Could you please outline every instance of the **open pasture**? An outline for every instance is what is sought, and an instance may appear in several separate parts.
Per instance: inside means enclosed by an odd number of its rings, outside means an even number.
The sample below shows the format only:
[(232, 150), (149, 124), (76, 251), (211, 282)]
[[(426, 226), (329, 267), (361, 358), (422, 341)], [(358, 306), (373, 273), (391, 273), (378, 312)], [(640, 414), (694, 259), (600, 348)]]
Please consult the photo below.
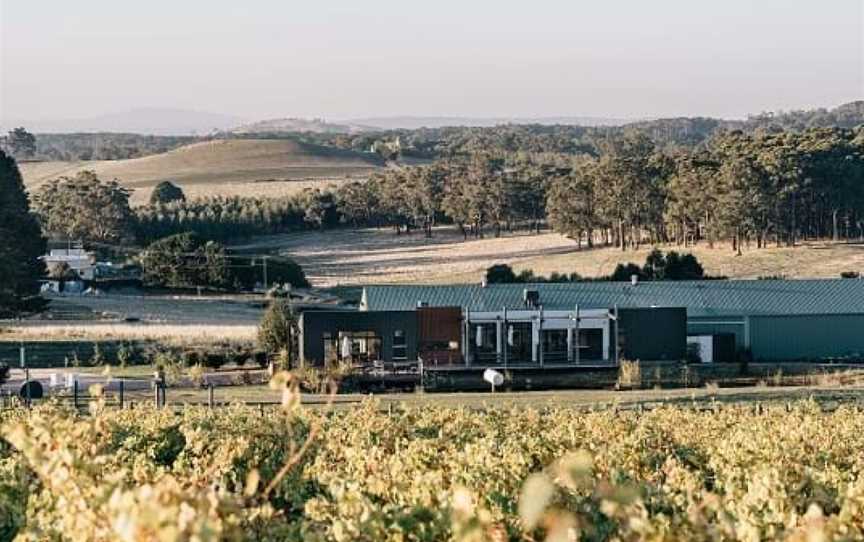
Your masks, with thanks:
[(132, 204), (145, 204), (154, 185), (166, 180), (174, 182), (187, 192), (187, 197), (211, 195), (276, 197), (289, 194), (311, 186), (325, 186), (329, 182), (338, 182), (353, 178), (361, 179), (382, 165), (377, 156), (301, 143), (289, 140), (215, 140), (192, 144), (163, 153), (129, 160), (65, 162), (25, 162), (21, 164), (21, 172), (28, 190), (35, 191), (44, 183), (61, 176), (73, 176), (82, 169), (94, 170), (102, 180), (118, 179), (123, 186), (133, 190)]
[[(613, 248), (578, 249), (575, 242), (560, 234), (547, 232), (537, 235), (522, 232), (467, 240), (453, 227), (439, 227), (432, 238), (426, 238), (421, 232), (397, 235), (389, 228), (352, 230), (342, 229), (262, 237), (237, 246), (246, 250), (271, 250), (289, 255), (300, 263), (313, 284), (319, 286), (401, 283), (442, 283), (479, 282), (486, 268), (494, 264), (508, 263), (517, 271), (528, 269), (539, 275), (547, 276), (554, 272), (569, 274), (574, 272), (584, 277), (596, 277), (610, 274), (618, 263), (634, 262), (641, 265), (652, 247), (623, 251)], [(693, 252), (703, 265), (708, 275), (742, 279), (776, 276), (792, 278), (838, 278), (841, 272), (864, 270), (864, 244), (809, 242), (793, 247), (750, 248), (739, 257), (725, 244), (717, 244), (713, 249), (704, 244), (688, 247), (661, 245), (663, 251)]]

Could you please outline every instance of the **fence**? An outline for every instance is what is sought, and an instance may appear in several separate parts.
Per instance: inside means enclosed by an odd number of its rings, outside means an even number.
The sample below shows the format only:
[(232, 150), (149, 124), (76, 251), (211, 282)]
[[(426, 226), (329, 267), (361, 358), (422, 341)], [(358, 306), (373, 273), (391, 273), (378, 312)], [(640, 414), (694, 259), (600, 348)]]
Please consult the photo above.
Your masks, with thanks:
[[(149, 393), (151, 398), (142, 398), (140, 394), (129, 397), (124, 380), (114, 380), (117, 384), (116, 390), (106, 391), (97, 397), (82, 389), (78, 381), (74, 380), (69, 390), (46, 394), (43, 398), (20, 397), (12, 394), (10, 390), (0, 396), (0, 408), (5, 409), (26, 407), (30, 408), (41, 401), (51, 401), (62, 404), (66, 404), (78, 410), (86, 410), (90, 403), (98, 399), (103, 401), (105, 406), (119, 408), (151, 408), (162, 409), (167, 407), (204, 406), (216, 408), (240, 404), (249, 407), (256, 407), (262, 410), (266, 407), (281, 407), (281, 401), (219, 401), (217, 395), (217, 387), (210, 383), (203, 388), (207, 390), (206, 401), (183, 400), (172, 403), (168, 401), (169, 388), (164, 382), (152, 381)], [(321, 406), (331, 404), (343, 405), (358, 404), (363, 400), (356, 398), (339, 398), (338, 396), (334, 399), (319, 399), (302, 401), (304, 406)]]

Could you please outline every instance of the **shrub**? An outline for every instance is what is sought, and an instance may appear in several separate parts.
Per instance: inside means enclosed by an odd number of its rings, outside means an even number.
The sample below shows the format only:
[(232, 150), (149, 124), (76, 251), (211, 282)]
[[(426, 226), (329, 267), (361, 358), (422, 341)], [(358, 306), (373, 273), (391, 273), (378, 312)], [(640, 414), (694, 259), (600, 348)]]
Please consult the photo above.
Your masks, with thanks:
[(125, 368), (129, 363), (131, 361), (134, 354), (134, 348), (131, 344), (123, 343), (118, 349), (116, 355), (117, 363), (119, 367)]
[(181, 188), (168, 181), (163, 181), (156, 186), (151, 194), (150, 201), (150, 205), (165, 204), (177, 201), (186, 201), (185, 195)]
[(210, 369), (218, 369), (222, 367), (226, 362), (226, 358), (224, 353), (214, 352), (207, 352), (202, 354), (202, 364), (206, 367)]
[(207, 241), (195, 233), (184, 233), (163, 238), (152, 243), (142, 253), (139, 259), (143, 272), (143, 281), (149, 285), (176, 288), (204, 287), (211, 288), (226, 288), (231, 282), (224, 247), (218, 243)]
[(485, 277), (487, 284), (506, 283), (512, 283), (517, 282), (517, 278), (511, 266), (504, 264), (499, 264), (491, 266), (487, 269)]
[(202, 363), (202, 353), (196, 350), (185, 350), (180, 354), (180, 358), (183, 365), (187, 367), (192, 367), (198, 365)]
[(256, 350), (251, 353), (251, 358), (259, 367), (263, 367), (267, 366), (268, 362), (268, 356), (266, 352), (260, 350)]
[(189, 366), (188, 375), (193, 386), (197, 387), (201, 387), (204, 382), (205, 371), (203, 365), (197, 364), (190, 367)]
[(101, 352), (101, 348), (98, 342), (93, 344), (93, 352), (92, 356), (90, 360), (90, 365), (95, 366), (100, 366), (105, 363), (105, 359)]
[(614, 270), (612, 274), (609, 278), (610, 281), (617, 282), (629, 282), (634, 275), (640, 280), (644, 280), (645, 276), (643, 270), (637, 264), (633, 263), (621, 264), (619, 263)]
[(626, 388), (639, 388), (642, 384), (641, 366), (638, 360), (634, 361), (622, 360), (619, 366), (619, 373), (617, 383), (619, 387)]
[(258, 334), (259, 347), (271, 354), (284, 350), (288, 351), (293, 361), (294, 355), (298, 350), (297, 339), (299, 333), (297, 318), (290, 303), (280, 299), (276, 299), (271, 302), (260, 323)]

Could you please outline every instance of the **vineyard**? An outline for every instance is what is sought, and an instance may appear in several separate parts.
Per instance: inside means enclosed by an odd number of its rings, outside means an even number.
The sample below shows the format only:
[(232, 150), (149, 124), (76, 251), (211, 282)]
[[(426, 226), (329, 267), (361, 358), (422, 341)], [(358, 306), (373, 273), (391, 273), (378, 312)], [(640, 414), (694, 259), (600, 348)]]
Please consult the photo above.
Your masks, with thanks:
[(500, 408), (388, 407), (370, 399), (354, 410), (302, 410), (295, 390), (285, 386), (282, 408), (263, 412), (239, 406), (222, 409), (118, 410), (96, 401), (86, 416), (53, 405), (3, 412), (0, 446), (0, 540), (195, 540), (473, 540), (862, 540), (864, 532), (864, 411), (853, 403), (826, 408), (813, 400), (768, 406), (732, 405), (662, 407), (649, 411)]

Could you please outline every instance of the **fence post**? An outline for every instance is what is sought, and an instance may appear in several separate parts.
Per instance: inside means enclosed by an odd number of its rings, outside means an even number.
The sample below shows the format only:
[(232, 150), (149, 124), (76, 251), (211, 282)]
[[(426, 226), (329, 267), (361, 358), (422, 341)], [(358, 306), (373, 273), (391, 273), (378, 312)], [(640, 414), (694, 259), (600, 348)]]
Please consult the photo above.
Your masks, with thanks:
[(73, 405), (77, 412), (78, 406), (78, 382), (77, 378), (73, 378)]
[(160, 407), (160, 395), (161, 397), (160, 389), (160, 385), (157, 379), (154, 383), (154, 408), (158, 410)]
[(214, 396), (214, 387), (212, 383), (212, 382), (208, 383), (208, 408), (213, 409), (215, 405)]
[[(30, 372), (29, 368), (25, 368), (25, 382), (26, 402), (26, 406), (29, 410), (32, 404), (31, 391), (30, 376)], [(23, 346), (22, 351), (23, 353)]]
[(121, 379), (120, 381), (119, 379), (119, 408), (122, 410), (124, 407), (124, 383), (125, 381)]

